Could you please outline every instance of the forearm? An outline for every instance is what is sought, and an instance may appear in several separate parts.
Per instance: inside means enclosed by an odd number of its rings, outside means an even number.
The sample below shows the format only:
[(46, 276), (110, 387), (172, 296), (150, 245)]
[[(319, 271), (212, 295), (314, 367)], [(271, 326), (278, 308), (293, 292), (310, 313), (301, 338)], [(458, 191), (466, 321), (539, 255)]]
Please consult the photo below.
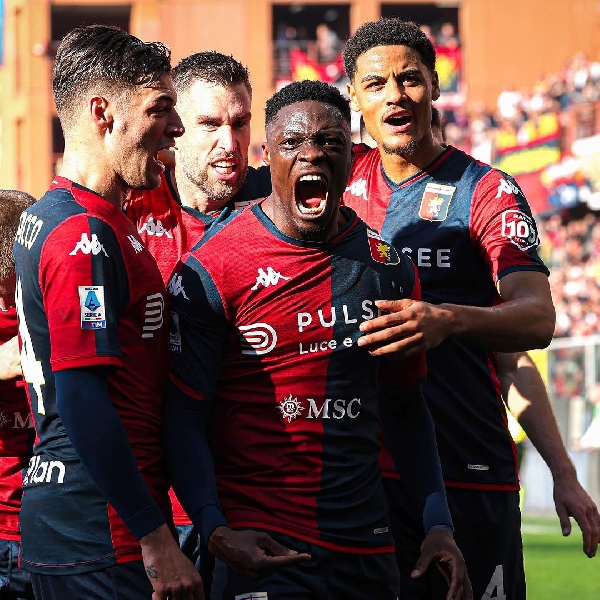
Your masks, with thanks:
[(200, 401), (189, 397), (169, 382), (167, 389), (165, 407), (164, 430), (167, 461), (174, 489), (182, 505), (201, 534), (202, 539), (207, 543), (213, 531), (218, 527), (227, 524), (219, 505), (213, 460), (206, 434), (210, 413), (211, 404), (208, 400)]
[(447, 332), (446, 337), (452, 337), (498, 351), (513, 352), (546, 347), (551, 341), (554, 329), (554, 311), (552, 306), (534, 297), (514, 299), (492, 307), (483, 307), (451, 304), (445, 303), (437, 306), (446, 324)]
[(513, 370), (506, 371), (501, 368), (505, 362), (504, 357), (500, 357), (500, 380), (507, 378), (506, 401), (510, 411), (520, 424), (530, 440), (550, 469), (554, 478), (576, 477), (575, 469), (568, 455), (557, 424), (545, 384), (537, 368), (527, 353), (517, 353), (515, 357)]
[(109, 398), (105, 376), (91, 370), (72, 370), (55, 372), (57, 410), (70, 441), (83, 465), (93, 480), (137, 539), (141, 538), (165, 524), (164, 516), (154, 501), (141, 476), (130, 444), (120, 419)]
[(423, 507), (423, 524), (426, 532), (433, 527), (440, 526), (452, 527), (452, 522), (447, 503), (445, 490), (435, 436), (434, 424), (420, 389), (411, 387), (405, 389), (383, 388), (380, 401), (381, 426), (386, 444), (399, 474)]

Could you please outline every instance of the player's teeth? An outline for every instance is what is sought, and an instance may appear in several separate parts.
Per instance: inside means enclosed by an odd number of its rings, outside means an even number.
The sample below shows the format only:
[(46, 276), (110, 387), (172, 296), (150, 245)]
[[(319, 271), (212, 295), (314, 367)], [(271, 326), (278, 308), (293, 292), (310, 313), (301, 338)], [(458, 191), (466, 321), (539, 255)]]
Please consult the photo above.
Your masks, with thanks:
[(322, 177), (319, 175), (305, 175), (301, 177), (300, 177), (299, 181), (322, 181)]

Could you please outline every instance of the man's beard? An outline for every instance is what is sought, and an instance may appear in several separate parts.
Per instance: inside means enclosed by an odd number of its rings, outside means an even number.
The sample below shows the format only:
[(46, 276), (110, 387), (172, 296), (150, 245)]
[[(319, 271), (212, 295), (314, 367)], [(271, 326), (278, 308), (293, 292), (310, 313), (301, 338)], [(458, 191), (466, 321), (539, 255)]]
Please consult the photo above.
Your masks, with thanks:
[(247, 168), (235, 181), (227, 182), (210, 177), (208, 169), (201, 172), (198, 177), (193, 177), (191, 173), (185, 169), (184, 170), (190, 181), (209, 199), (215, 201), (230, 200), (241, 188), (246, 177)]
[(391, 155), (396, 155), (408, 160), (412, 158), (416, 152), (418, 148), (418, 140), (413, 139), (404, 145), (399, 147), (396, 146), (392, 147), (382, 143), (381, 148), (384, 153)]

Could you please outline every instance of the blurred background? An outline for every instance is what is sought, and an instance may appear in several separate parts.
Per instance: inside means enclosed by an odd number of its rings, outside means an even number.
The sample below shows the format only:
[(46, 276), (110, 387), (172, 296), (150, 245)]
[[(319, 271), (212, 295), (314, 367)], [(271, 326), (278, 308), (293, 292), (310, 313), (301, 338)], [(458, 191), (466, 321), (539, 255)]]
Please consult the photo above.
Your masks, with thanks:
[[(264, 121), (264, 102), (280, 86), (294, 79), (321, 79), (345, 89), (346, 80), (340, 53), (346, 39), (362, 22), (396, 15), (416, 21), (435, 43), (442, 95), (436, 104), (442, 115), (447, 142), (517, 177), (541, 228), (541, 253), (551, 270), (551, 282), (557, 313), (556, 335), (549, 349), (532, 353), (548, 385), (562, 434), (584, 487), (600, 504), (600, 34), (600, 0), (489, 0), (382, 2), (373, 0), (284, 2), (269, 0), (70, 0), (0, 0), (0, 187), (21, 189), (38, 197), (45, 191), (61, 159), (64, 141), (51, 95), (51, 67), (61, 37), (74, 26), (95, 23), (117, 24), (146, 41), (161, 40), (172, 48), (174, 65), (187, 54), (211, 48), (232, 55), (249, 67), (254, 91), (251, 163), (258, 164)], [(525, 440), (526, 453), (522, 471), (525, 516), (553, 513), (551, 476), (538, 454)], [(359, 140), (359, 114), (352, 127)]]

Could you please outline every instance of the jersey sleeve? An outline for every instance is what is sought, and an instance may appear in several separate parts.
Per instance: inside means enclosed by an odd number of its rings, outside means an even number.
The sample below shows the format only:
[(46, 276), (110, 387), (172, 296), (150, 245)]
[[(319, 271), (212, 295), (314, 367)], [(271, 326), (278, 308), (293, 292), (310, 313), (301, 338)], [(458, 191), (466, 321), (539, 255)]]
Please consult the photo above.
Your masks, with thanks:
[(111, 227), (101, 219), (84, 215), (78, 215), (69, 218), (48, 237), (41, 252), (38, 275), (44, 304), (44, 311), (47, 316), (52, 353), (50, 359), (53, 370), (109, 365), (120, 366), (122, 357), (117, 327), (118, 316), (126, 308), (129, 291), (127, 271), (115, 233)]
[(175, 386), (190, 397), (202, 400), (215, 391), (227, 334), (227, 322), (221, 297), (214, 282), (202, 264), (190, 254), (184, 262), (178, 264), (169, 283), (171, 319), (170, 346), (171, 354), (171, 370), (170, 379)]
[(520, 188), (513, 178), (497, 170), (491, 170), (479, 182), (475, 188), (471, 210), (470, 225), (471, 235), (474, 245), (480, 249), (496, 282), (506, 274), (520, 270), (549, 272), (538, 254), (539, 238), (537, 227), (529, 206)]

